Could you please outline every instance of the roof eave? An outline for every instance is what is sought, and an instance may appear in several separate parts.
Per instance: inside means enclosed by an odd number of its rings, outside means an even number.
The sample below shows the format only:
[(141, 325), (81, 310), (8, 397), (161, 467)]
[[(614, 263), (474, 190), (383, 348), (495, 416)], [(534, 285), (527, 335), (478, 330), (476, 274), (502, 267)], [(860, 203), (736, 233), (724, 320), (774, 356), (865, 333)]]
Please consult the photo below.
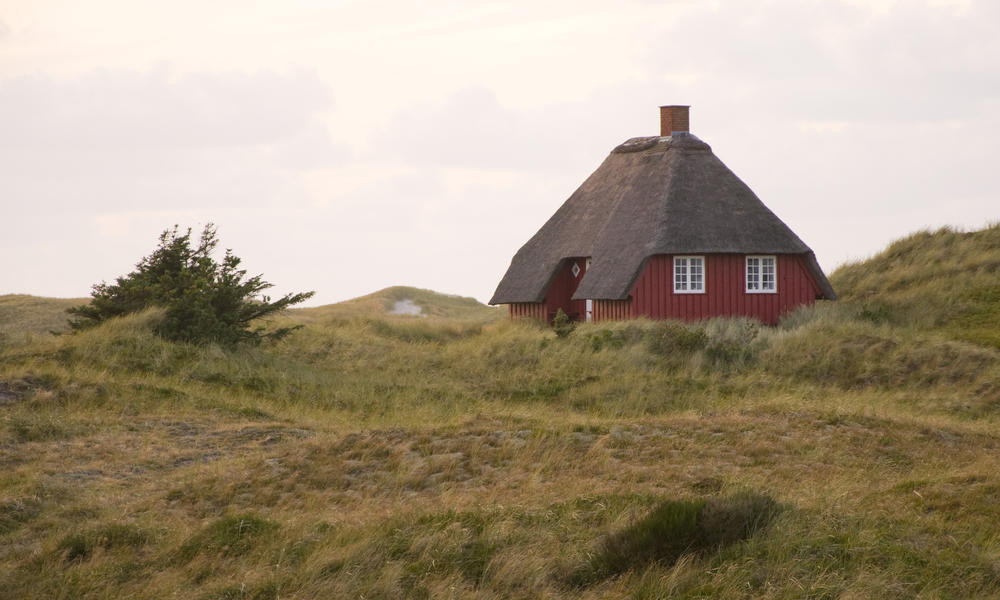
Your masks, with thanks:
[(823, 299), (832, 300), (837, 300), (837, 296), (832, 286), (820, 267), (814, 253), (810, 249), (804, 256), (807, 267), (811, 273), (817, 285), (820, 289)]
[(568, 258), (564, 257), (557, 261), (554, 267), (552, 267), (545, 283), (535, 296), (518, 296), (514, 294), (504, 294), (499, 291), (503, 287), (504, 281), (501, 282), (488, 304), (491, 305), (510, 304), (529, 303), (539, 303), (544, 302), (545, 297), (555, 278), (561, 266)]

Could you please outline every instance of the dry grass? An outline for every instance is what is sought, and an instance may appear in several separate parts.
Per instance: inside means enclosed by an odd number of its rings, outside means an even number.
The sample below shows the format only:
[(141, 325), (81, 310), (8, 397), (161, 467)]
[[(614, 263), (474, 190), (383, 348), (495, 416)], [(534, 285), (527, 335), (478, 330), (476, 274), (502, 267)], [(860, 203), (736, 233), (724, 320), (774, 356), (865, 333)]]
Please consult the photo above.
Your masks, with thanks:
[(368, 295), (335, 304), (311, 308), (291, 309), (288, 313), (292, 320), (303, 323), (323, 323), (338, 319), (382, 317), (390, 315), (397, 302), (408, 300), (421, 308), (420, 318), (445, 319), (478, 322), (495, 322), (505, 317), (507, 313), (506, 309), (484, 305), (473, 298), (443, 294), (429, 290), (405, 286), (393, 286)]
[(1000, 222), (980, 231), (962, 232), (947, 228), (932, 232), (922, 231), (893, 243), (883, 252), (870, 260), (844, 266), (831, 275), (831, 281), (843, 298), (856, 301), (860, 313), (869, 320), (942, 331), (955, 338), (1000, 348), (1000, 259)]
[(13, 336), (22, 336), (30, 333), (65, 332), (69, 330), (66, 308), (86, 303), (89, 299), (74, 299), (40, 298), (32, 295), (0, 295), (0, 340)]
[(724, 597), (769, 598), (979, 598), (1000, 596), (1000, 433), (1000, 351), (951, 334), (953, 325), (908, 327), (869, 314), (874, 301), (894, 310), (910, 310), (889, 301), (898, 290), (799, 312), (774, 329), (735, 319), (692, 325), (636, 321), (605, 326), (584, 325), (562, 340), (541, 326), (490, 320), (397, 318), (359, 314), (306, 319), (308, 326), (276, 345), (232, 351), (164, 342), (150, 333), (156, 310), (71, 336), (10, 336), (0, 344), (0, 598), (337, 598), (691, 598)]

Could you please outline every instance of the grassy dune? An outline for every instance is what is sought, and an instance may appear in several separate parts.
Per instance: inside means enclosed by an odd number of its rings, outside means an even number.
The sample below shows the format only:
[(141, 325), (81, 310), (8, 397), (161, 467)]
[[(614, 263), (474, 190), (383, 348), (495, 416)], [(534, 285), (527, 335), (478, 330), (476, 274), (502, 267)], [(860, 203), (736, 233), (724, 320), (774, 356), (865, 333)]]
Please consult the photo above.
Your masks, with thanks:
[[(468, 314), (431, 318), (385, 316), (385, 302), (292, 311), (307, 326), (275, 345), (231, 350), (164, 342), (150, 333), (156, 310), (74, 335), (22, 335), (0, 339), (0, 598), (439, 598), (914, 598), (1000, 598), (1000, 355), (987, 326), (965, 326), (968, 315), (989, 314), (1000, 251), (989, 243), (994, 228), (974, 235), (947, 231), (913, 236), (863, 264), (846, 266), (831, 276), (844, 301), (797, 312), (772, 329), (744, 320), (716, 320), (697, 325), (640, 321), (579, 327), (564, 340), (537, 324), (508, 322), (472, 305)], [(914, 266), (948, 242), (979, 258), (976, 267), (956, 268), (947, 287), (934, 278), (896, 280), (892, 248), (905, 248)], [(978, 298), (959, 310), (932, 294)], [(935, 302), (920, 306), (920, 287)]]
[(365, 296), (334, 304), (311, 308), (293, 309), (288, 311), (289, 318), (300, 323), (314, 323), (346, 318), (363, 317), (380, 317), (391, 316), (397, 302), (410, 302), (421, 309), (420, 316), (435, 319), (448, 319), (483, 322), (497, 321), (507, 316), (506, 309), (491, 307), (482, 304), (473, 298), (442, 294), (428, 290), (405, 286), (394, 286)]
[(82, 298), (70, 299), (44, 298), (26, 295), (0, 295), (0, 339), (13, 335), (22, 335), (28, 333), (64, 332), (69, 330), (67, 319), (66, 308), (86, 303), (90, 299)]
[(838, 291), (843, 297), (862, 303), (870, 319), (927, 330), (940, 331), (951, 337), (1000, 348), (1000, 222), (981, 231), (961, 232), (946, 228), (935, 231), (923, 231), (891, 244), (885, 251), (868, 261), (842, 267), (832, 276)]

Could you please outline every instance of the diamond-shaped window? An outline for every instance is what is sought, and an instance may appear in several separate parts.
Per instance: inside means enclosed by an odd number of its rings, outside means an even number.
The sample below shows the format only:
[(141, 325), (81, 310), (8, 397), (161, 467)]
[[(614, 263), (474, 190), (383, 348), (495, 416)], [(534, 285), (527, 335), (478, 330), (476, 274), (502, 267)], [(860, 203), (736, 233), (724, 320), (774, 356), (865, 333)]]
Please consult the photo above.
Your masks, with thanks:
[(580, 267), (578, 263), (574, 262), (574, 263), (571, 270), (574, 277), (578, 277), (581, 271)]

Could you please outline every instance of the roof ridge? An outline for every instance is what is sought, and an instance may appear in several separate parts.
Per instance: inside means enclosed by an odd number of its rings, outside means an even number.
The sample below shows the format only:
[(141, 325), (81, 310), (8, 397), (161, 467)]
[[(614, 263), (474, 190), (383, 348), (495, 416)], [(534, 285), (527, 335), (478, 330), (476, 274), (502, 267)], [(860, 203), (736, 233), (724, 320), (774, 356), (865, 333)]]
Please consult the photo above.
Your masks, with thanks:
[[(664, 197), (659, 199), (660, 205), (659, 209), (660, 215), (660, 222), (655, 230), (653, 243), (655, 247), (661, 247), (667, 240), (667, 215), (671, 204), (676, 203), (675, 192), (678, 187), (678, 179), (679, 167), (685, 153), (682, 148), (671, 148), (677, 155), (668, 163), (666, 174), (667, 184), (664, 190)], [(638, 270), (635, 277), (638, 277)]]

